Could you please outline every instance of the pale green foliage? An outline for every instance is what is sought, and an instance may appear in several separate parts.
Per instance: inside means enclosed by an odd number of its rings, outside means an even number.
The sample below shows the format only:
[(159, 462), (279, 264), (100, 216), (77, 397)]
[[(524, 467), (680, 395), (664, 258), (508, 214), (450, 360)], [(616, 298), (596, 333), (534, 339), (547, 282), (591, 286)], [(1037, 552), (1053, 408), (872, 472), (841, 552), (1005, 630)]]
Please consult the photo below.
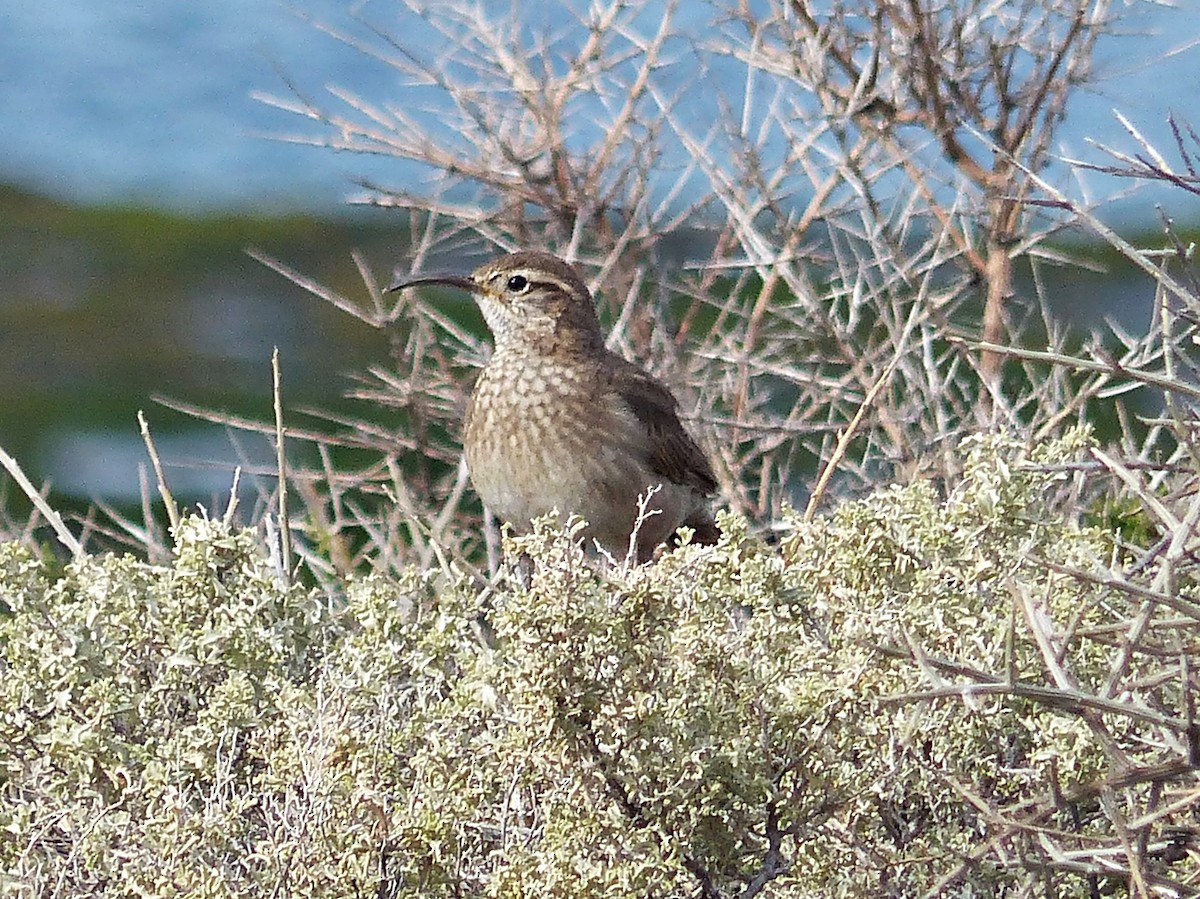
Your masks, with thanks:
[[(468, 578), (417, 572), (352, 580), (336, 603), (280, 582), (254, 534), (191, 518), (176, 533), (176, 561), (169, 569), (118, 557), (87, 557), (56, 577), (15, 544), (0, 549), (0, 640), (4, 670), (0, 685), (0, 851), (6, 891), (22, 895), (266, 896), (815, 896), (916, 895), (947, 877), (957, 895), (992, 895), (1006, 885), (1085, 895), (1085, 878), (1041, 873), (1018, 862), (1042, 828), (1076, 831), (1081, 846), (1117, 840), (1112, 819), (1094, 800), (1117, 746), (1126, 763), (1153, 763), (1172, 736), (1164, 727), (1113, 711), (1095, 715), (1061, 683), (1065, 671), (1077, 693), (1101, 689), (1114, 657), (1103, 627), (1129, 613), (1120, 597), (1053, 568), (1088, 568), (1105, 552), (1103, 535), (1074, 527), (1049, 500), (1087, 440), (1079, 433), (1030, 453), (998, 437), (964, 444), (964, 479), (944, 500), (926, 482), (891, 488), (809, 523), (794, 515), (780, 547), (768, 547), (728, 515), (718, 548), (683, 547), (650, 566), (602, 568), (550, 525), (508, 546), (535, 560), (529, 589), (502, 585), (480, 593)], [(1130, 709), (1170, 709), (1169, 680), (1134, 677), (1120, 691)], [(1109, 785), (1109, 799), (1134, 816), (1146, 791)], [(1055, 811), (1054, 792), (1071, 793), (1070, 813)]]
[(2, 808), (6, 870), (16, 870), (38, 894), (76, 894), (120, 884), (131, 892), (165, 896), (172, 889), (204, 894), (241, 880), (238, 871), (260, 836), (251, 816), (242, 814), (258, 802), (257, 766), (247, 747), (262, 728), (279, 717), (281, 701), (308, 679), (314, 640), (322, 639), (323, 610), (306, 591), (280, 588), (257, 550), (252, 532), (230, 534), (214, 522), (190, 518), (176, 535), (177, 559), (170, 569), (157, 568), (127, 557), (85, 557), (52, 581), (39, 571), (27, 552), (11, 543), (0, 548), (0, 595), (14, 614), (0, 619), (5, 675), (0, 681), (0, 763), (7, 799)]

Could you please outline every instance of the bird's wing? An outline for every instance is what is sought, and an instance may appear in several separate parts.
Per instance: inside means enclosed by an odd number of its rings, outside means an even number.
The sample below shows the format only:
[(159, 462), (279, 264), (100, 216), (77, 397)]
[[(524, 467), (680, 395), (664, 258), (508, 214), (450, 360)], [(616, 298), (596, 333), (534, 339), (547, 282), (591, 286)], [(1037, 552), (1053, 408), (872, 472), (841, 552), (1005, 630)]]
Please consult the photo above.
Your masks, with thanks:
[(630, 362), (614, 355), (612, 387), (646, 430), (648, 437), (647, 448), (649, 464), (652, 470), (672, 482), (687, 485), (706, 495), (712, 495), (717, 489), (716, 478), (704, 453), (684, 428), (678, 417), (676, 400), (669, 390), (649, 374)]

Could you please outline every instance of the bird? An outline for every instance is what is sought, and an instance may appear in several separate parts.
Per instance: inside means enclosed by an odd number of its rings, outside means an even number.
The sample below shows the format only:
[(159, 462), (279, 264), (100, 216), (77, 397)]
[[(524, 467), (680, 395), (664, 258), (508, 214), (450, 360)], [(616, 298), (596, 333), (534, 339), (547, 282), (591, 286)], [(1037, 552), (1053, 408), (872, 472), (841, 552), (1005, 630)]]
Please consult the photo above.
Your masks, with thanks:
[(576, 269), (556, 256), (540, 251), (518, 251), (490, 260), (467, 275), (438, 273), (402, 275), (388, 289), (392, 291), (427, 285), (455, 286), (472, 294), (494, 339), (494, 351), (478, 376), (468, 401), (463, 429), (463, 445), (470, 481), (487, 508), (517, 533), (528, 533), (534, 519), (555, 513), (563, 521), (573, 513), (588, 522), (581, 534), (618, 560), (632, 552), (639, 564), (652, 560), (661, 545), (676, 542), (678, 527), (690, 527), (694, 544), (714, 545), (721, 534), (709, 506), (718, 485), (708, 458), (680, 421), (677, 400), (667, 387), (641, 367), (607, 348), (592, 295)]

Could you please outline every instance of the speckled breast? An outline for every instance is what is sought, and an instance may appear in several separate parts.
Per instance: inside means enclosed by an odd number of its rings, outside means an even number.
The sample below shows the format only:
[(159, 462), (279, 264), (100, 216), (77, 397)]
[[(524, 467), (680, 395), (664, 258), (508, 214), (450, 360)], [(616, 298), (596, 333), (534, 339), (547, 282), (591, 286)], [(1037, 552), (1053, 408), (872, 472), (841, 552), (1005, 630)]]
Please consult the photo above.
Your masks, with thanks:
[(592, 524), (591, 530), (603, 543), (616, 543), (627, 537), (636, 514), (637, 497), (656, 479), (647, 467), (632, 460), (644, 457), (644, 434), (629, 410), (585, 369), (560, 367), (544, 360), (494, 358), (478, 379), (468, 410), (464, 439), (468, 467), (477, 492), (496, 515), (521, 531), (534, 518), (553, 512), (580, 514)]

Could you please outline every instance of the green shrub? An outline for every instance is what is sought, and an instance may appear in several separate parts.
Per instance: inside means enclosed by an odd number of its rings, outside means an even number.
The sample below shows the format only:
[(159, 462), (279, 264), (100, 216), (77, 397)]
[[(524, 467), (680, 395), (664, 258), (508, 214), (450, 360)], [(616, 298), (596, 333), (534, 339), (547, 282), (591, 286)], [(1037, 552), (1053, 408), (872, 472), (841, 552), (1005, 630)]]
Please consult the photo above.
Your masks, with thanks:
[[(684, 547), (645, 567), (601, 566), (550, 524), (508, 546), (534, 560), (527, 588), (506, 580), (480, 591), (466, 575), (415, 572), (353, 579), (335, 601), (282, 581), (256, 535), (192, 517), (177, 530), (175, 564), (164, 568), (117, 556), (85, 557), (58, 574), (13, 543), (0, 548), (0, 597), (12, 611), (0, 620), (3, 675), (0, 685), (0, 849), (7, 891), (26, 896), (564, 896), (915, 896), (943, 884), (956, 895), (994, 895), (1013, 888), (1086, 896), (1128, 835), (1125, 822), (1145, 813), (1186, 770), (1162, 767), (1179, 741), (1180, 679), (1160, 675), (1172, 634), (1151, 614), (1134, 644), (1114, 637), (1130, 626), (1136, 599), (1070, 573), (1096, 570), (1111, 537), (1075, 527), (1049, 501), (1087, 440), (1079, 433), (1029, 453), (998, 437), (967, 442), (962, 483), (942, 500), (927, 482), (884, 490), (810, 523), (793, 514), (779, 547), (767, 546), (729, 515), (718, 548)], [(1143, 875), (1197, 880), (1196, 865), (1141, 859)], [(1145, 826), (1152, 845), (1193, 812), (1183, 805)], [(1129, 654), (1114, 688), (1114, 658)]]

